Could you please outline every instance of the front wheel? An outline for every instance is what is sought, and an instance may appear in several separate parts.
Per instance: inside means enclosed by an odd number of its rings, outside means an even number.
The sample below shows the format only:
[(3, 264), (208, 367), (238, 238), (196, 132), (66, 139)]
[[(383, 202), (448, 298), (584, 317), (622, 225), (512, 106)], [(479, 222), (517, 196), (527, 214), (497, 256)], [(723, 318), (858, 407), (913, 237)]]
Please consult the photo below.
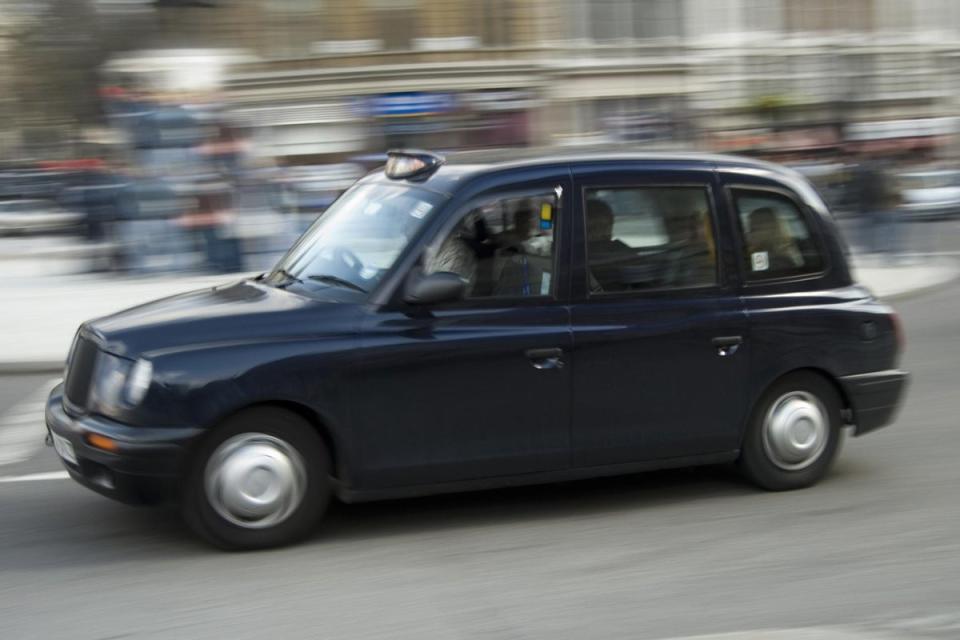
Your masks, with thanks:
[(798, 372), (781, 378), (765, 392), (756, 406), (745, 435), (738, 464), (743, 474), (762, 488), (776, 491), (796, 489), (813, 485), (824, 477), (836, 456), (842, 436), (842, 402), (834, 386), (826, 379), (812, 372)]
[(184, 487), (183, 514), (191, 528), (216, 546), (227, 549), (256, 549), (288, 544), (308, 534), (325, 511), (330, 496), (329, 457), (322, 440), (310, 424), (296, 414), (281, 409), (255, 408), (238, 414), (227, 420), (204, 441), (195, 455)]

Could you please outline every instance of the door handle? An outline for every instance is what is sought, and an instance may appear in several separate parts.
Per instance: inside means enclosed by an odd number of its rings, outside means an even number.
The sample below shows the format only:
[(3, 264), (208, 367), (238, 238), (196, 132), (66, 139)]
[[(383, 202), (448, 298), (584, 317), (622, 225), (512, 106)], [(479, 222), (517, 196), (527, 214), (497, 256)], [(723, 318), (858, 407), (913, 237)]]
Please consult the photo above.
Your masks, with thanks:
[(530, 349), (525, 351), (525, 355), (530, 361), (532, 366), (538, 370), (557, 369), (562, 368), (564, 364), (563, 357), (564, 352), (562, 348), (543, 348), (541, 349)]
[(712, 339), (713, 346), (717, 348), (717, 352), (719, 356), (724, 357), (734, 354), (743, 342), (742, 336), (736, 335), (734, 336), (719, 336)]

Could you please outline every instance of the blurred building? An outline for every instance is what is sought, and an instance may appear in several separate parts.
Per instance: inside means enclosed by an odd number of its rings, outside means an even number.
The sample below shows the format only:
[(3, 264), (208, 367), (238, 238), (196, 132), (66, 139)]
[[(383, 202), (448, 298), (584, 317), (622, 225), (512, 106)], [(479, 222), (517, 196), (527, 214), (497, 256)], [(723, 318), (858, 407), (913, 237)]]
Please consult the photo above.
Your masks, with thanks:
[(960, 87), (955, 62), (960, 51), (960, 3), (947, 0), (710, 0), (694, 1), (686, 4), (692, 11), (688, 35), (689, 49), (702, 59), (697, 69), (701, 80), (695, 103), (702, 131), (722, 148), (740, 148), (765, 144), (751, 132), (761, 128), (778, 132), (777, 145), (786, 141), (800, 149), (832, 146), (851, 136), (854, 140), (897, 139), (915, 149), (945, 153), (954, 133)]
[[(705, 144), (724, 150), (765, 144), (757, 130), (776, 131), (775, 144), (812, 148), (835, 146), (853, 122), (869, 133), (869, 123), (894, 120), (939, 118), (956, 114), (960, 85), (954, 63), (960, 53), (960, 4), (951, 0), (475, 0), (285, 0), (238, 0), (206, 12), (229, 44), (250, 50), (258, 61), (238, 68), (227, 81), (227, 94), (267, 147), (279, 156), (329, 156), (408, 145), (438, 148), (596, 143), (676, 145)], [(933, 127), (919, 127), (914, 138), (941, 140)], [(196, 22), (193, 29), (209, 34), (217, 31)]]
[[(581, 144), (699, 146), (731, 151), (784, 145), (802, 150), (837, 147), (852, 130), (860, 141), (883, 136), (910, 139), (912, 145), (944, 151), (955, 130), (951, 120), (960, 105), (960, 78), (954, 64), (960, 54), (960, 2), (949, 0), (80, 0), (97, 6), (99, 25), (136, 15), (138, 45), (150, 50), (179, 49), (229, 50), (231, 63), (218, 70), (208, 96), (229, 106), (233, 118), (252, 135), (256, 151), (289, 164), (335, 161), (396, 146), (419, 146), (440, 149)], [(126, 47), (107, 69), (131, 68), (124, 63), (137, 56)]]

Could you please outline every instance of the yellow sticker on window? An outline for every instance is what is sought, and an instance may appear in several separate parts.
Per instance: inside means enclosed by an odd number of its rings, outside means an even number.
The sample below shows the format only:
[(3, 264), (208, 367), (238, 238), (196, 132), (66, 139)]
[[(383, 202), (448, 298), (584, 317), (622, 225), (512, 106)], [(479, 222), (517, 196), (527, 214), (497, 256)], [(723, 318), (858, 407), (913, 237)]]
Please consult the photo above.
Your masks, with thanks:
[(540, 210), (540, 219), (544, 221), (552, 221), (552, 208), (551, 204), (547, 203), (542, 203)]

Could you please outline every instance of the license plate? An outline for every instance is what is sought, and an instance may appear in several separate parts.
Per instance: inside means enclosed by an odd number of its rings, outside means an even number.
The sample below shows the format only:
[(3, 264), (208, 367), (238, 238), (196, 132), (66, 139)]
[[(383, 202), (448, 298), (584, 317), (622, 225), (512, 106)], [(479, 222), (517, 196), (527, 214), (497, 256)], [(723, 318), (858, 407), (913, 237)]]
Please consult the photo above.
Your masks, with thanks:
[(63, 459), (70, 463), (75, 465), (78, 463), (72, 443), (64, 437), (51, 433), (55, 450)]

